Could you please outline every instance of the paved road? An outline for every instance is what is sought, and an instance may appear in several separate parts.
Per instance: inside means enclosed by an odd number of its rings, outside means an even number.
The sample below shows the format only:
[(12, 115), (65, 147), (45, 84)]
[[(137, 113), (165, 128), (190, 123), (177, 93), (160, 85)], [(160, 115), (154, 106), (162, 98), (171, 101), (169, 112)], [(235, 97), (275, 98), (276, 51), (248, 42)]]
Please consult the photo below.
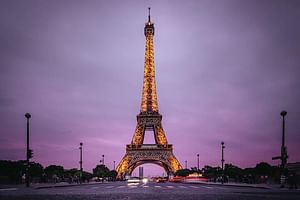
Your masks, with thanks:
[(3, 200), (19, 199), (42, 200), (77, 200), (81, 199), (92, 200), (99, 200), (103, 199), (116, 200), (131, 200), (135, 199), (142, 200), (146, 199), (153, 200), (162, 200), (181, 199), (188, 200), (192, 199), (199, 200), (233, 200), (237, 199), (240, 200), (257, 199), (265, 200), (269, 199), (276, 200), (282, 199), (286, 200), (290, 199), (295, 200), (300, 200), (300, 190), (276, 189), (272, 189), (250, 188), (209, 185), (170, 183), (156, 183), (150, 182), (146, 184), (138, 183), (140, 184), (129, 184), (126, 182), (116, 182), (114, 183), (102, 183), (91, 185), (85, 185), (69, 187), (61, 187), (38, 189), (28, 188), (10, 188), (0, 189), (0, 199)]

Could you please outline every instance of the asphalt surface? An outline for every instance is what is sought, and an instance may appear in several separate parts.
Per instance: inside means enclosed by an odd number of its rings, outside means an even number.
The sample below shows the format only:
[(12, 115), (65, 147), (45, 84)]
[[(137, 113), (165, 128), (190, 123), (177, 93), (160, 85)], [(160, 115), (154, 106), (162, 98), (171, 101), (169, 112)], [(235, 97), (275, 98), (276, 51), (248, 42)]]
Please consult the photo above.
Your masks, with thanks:
[(170, 183), (169, 182), (163, 183), (159, 183), (149, 182), (145, 184), (141, 183), (135, 184), (130, 184), (126, 182), (114, 182), (110, 183), (102, 183), (90, 185), (82, 185), (66, 187), (55, 187), (39, 189), (20, 187), (9, 187), (0, 189), (0, 199), (3, 200), (25, 199), (32, 200), (76, 200), (82, 199), (91, 200), (99, 200), (103, 199), (114, 200), (131, 200), (135, 199), (142, 200), (147, 199), (152, 200), (164, 200), (179, 199), (188, 200), (192, 199), (199, 200), (233, 200), (237, 199), (240, 200), (261, 199), (265, 200), (268, 199), (276, 200), (280, 199), (289, 200), (289, 199), (296, 200), (300, 200), (300, 190), (278, 189), (273, 189), (251, 188), (216, 185), (194, 184)]

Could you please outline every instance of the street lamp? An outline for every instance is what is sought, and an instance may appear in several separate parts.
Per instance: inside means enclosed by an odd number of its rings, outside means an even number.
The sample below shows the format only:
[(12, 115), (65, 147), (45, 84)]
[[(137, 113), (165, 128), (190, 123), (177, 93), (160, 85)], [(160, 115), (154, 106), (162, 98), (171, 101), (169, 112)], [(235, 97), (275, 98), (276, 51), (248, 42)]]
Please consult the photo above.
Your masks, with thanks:
[(185, 160), (185, 169), (187, 169), (187, 160)]
[(224, 181), (224, 160), (225, 162), (224, 157), (224, 151), (225, 145), (224, 147), (224, 143), (222, 140), (221, 144), (222, 152), (222, 160), (221, 158), (222, 166), (222, 185)]
[(115, 171), (115, 161), (113, 161), (113, 168)]
[(287, 159), (288, 157), (287, 153), (287, 149), (285, 145), (285, 117), (287, 114), (287, 112), (286, 111), (282, 111), (280, 114), (282, 117), (282, 138), (281, 153), (281, 168), (284, 169), (287, 163)]
[(31, 156), (32, 158), (32, 149), (30, 152), (29, 145), (29, 119), (31, 118), (31, 114), (30, 113), (26, 113), (25, 116), (27, 120), (27, 132), (26, 141), (27, 139), (26, 144), (26, 172), (25, 177), (26, 187), (29, 187), (30, 186), (29, 175), (29, 164), (30, 166), (29, 160)]
[(104, 153), (102, 156), (102, 164), (105, 165), (104, 162)]
[(83, 163), (82, 158), (82, 150), (83, 144), (81, 141), (80, 145), (79, 150), (80, 148), (80, 159), (79, 164), (80, 162), (80, 180), (79, 181), (81, 185), (82, 182), (82, 176), (83, 172), (82, 163)]
[(197, 169), (199, 173), (199, 154), (197, 154)]
[(280, 159), (281, 161), (281, 167), (280, 165), (281, 171), (281, 187), (284, 187), (285, 177), (285, 169), (287, 162), (288, 157), (287, 153), (287, 149), (285, 145), (285, 117), (287, 114), (287, 113), (284, 109), (280, 114), (282, 117), (282, 139), (281, 150), (281, 154), (280, 156), (272, 157), (272, 160), (275, 160)]

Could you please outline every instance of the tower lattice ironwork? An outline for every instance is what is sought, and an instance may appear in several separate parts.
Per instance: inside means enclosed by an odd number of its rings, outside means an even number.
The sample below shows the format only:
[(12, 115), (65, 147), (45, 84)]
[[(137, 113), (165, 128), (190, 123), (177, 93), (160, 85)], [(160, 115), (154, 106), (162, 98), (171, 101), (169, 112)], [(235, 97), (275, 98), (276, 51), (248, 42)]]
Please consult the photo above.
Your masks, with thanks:
[[(142, 93), (141, 106), (140, 112), (137, 116), (137, 124), (131, 143), (126, 146), (126, 153), (120, 162), (117, 167), (118, 177), (122, 178), (127, 175), (131, 175), (132, 171), (138, 166), (147, 163), (152, 163), (162, 166), (168, 174), (174, 174), (177, 170), (182, 169), (180, 164), (174, 155), (173, 152), (172, 144), (168, 144), (168, 142), (161, 123), (162, 117), (158, 110), (155, 76), (154, 57), (153, 39), (154, 33), (154, 25), (151, 21), (150, 16), (150, 7), (149, 9), (148, 21), (145, 24), (144, 32), (146, 40), (144, 72), (143, 89)], [(145, 131), (153, 131), (155, 142), (155, 144), (144, 144)]]

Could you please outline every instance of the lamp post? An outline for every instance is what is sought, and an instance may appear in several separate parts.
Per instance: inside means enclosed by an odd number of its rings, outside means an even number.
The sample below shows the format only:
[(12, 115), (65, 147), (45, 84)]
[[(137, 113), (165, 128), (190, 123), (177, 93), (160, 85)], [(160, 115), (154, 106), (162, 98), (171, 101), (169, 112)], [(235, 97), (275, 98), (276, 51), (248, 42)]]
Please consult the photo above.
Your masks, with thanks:
[(199, 154), (197, 154), (197, 169), (199, 173)]
[(82, 176), (83, 172), (82, 163), (83, 163), (82, 158), (82, 150), (83, 144), (81, 141), (80, 145), (79, 150), (80, 148), (80, 162), (79, 160), (80, 166), (80, 176), (79, 181), (81, 185), (82, 182)]
[(280, 114), (282, 117), (282, 138), (281, 153), (281, 168), (284, 169), (287, 163), (287, 159), (288, 157), (287, 153), (287, 149), (285, 145), (285, 117), (287, 114), (287, 112), (286, 111), (282, 111)]
[(221, 158), (222, 166), (222, 185), (224, 181), (224, 160), (225, 162), (224, 157), (224, 151), (225, 145), (224, 147), (224, 143), (222, 140), (221, 144), (222, 152), (222, 160)]
[(185, 169), (187, 169), (187, 160), (185, 160)]
[(26, 139), (26, 172), (25, 177), (26, 187), (29, 187), (30, 186), (29, 175), (29, 163), (30, 165), (29, 160), (31, 155), (29, 154), (32, 154), (32, 151), (29, 150), (29, 119), (31, 118), (31, 114), (30, 113), (26, 113), (25, 116), (27, 120), (27, 131), (26, 136), (27, 134)]
[(113, 168), (115, 171), (115, 161), (113, 161)]
[(105, 165), (104, 160), (104, 153), (102, 156), (102, 164)]
[(287, 113), (284, 109), (280, 114), (282, 117), (282, 134), (281, 155), (279, 156), (272, 157), (272, 160), (275, 160), (280, 159), (281, 161), (281, 166), (280, 164), (281, 172), (281, 178), (280, 183), (281, 181), (281, 187), (284, 187), (285, 179), (285, 169), (287, 162), (288, 157), (287, 153), (287, 149), (285, 145), (285, 117), (287, 114)]

